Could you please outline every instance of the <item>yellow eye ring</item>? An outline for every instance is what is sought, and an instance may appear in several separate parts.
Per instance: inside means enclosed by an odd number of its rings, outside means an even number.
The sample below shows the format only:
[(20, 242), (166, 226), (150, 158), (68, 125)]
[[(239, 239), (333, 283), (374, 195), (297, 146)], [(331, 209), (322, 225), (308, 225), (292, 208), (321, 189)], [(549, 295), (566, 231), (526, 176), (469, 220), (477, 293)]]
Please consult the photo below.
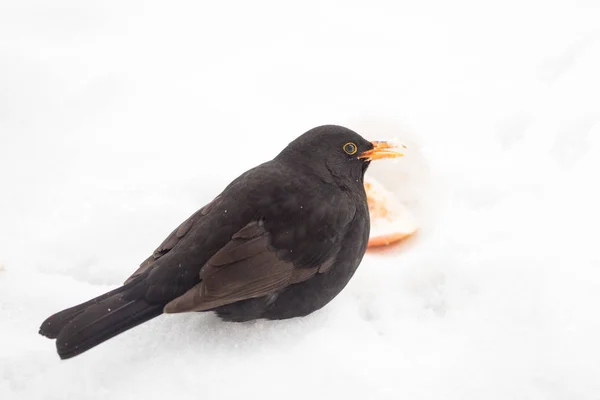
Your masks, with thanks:
[(349, 142), (345, 144), (344, 143), (343, 149), (347, 154), (352, 155), (356, 153), (358, 149), (357, 148), (356, 144), (352, 143), (353, 142)]

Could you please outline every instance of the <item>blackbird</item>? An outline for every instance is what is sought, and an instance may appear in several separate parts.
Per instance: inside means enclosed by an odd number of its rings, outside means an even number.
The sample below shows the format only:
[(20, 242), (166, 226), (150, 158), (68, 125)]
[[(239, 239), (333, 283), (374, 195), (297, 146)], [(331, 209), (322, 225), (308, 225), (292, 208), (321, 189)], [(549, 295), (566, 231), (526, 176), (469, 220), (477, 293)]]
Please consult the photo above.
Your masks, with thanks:
[(372, 160), (399, 157), (403, 155), (396, 147), (386, 141), (370, 142), (352, 130), (336, 125), (324, 125), (309, 130), (292, 141), (274, 158), (246, 171), (230, 183), (211, 201), (179, 225), (121, 286), (95, 298), (52, 315), (42, 323), (39, 334), (56, 340), (57, 352), (62, 360), (74, 357), (121, 333), (162, 314), (213, 311), (223, 320), (240, 322), (256, 319), (284, 319), (305, 316), (325, 306), (342, 291), (354, 274), (365, 253), (370, 231), (370, 222), (363, 177)]

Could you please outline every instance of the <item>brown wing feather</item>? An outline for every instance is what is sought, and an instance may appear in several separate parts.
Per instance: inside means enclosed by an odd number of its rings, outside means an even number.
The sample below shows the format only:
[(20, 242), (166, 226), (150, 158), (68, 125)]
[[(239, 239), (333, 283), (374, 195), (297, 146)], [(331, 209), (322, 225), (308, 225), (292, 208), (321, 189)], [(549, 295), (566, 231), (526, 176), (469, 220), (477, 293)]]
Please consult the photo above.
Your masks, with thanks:
[(148, 258), (141, 263), (139, 267), (124, 283), (125, 285), (134, 279), (134, 278), (143, 273), (154, 264), (154, 262), (174, 248), (179, 242), (190, 230), (196, 221), (203, 216), (207, 215), (208, 213), (218, 201), (219, 197), (218, 195), (216, 198), (196, 212), (183, 222), (173, 231), (167, 237), (155, 250)]
[(269, 234), (261, 223), (256, 221), (249, 224), (233, 236), (231, 240), (210, 259), (202, 269), (200, 275), (202, 281), (184, 294), (167, 304), (164, 310), (167, 313), (173, 313), (191, 311), (204, 311), (245, 299), (260, 297), (276, 292), (291, 284), (306, 280), (318, 273), (321, 267), (321, 272), (326, 270), (333, 264), (331, 259), (322, 264), (311, 268), (296, 268), (292, 262), (281, 260), (276, 250), (271, 247)]

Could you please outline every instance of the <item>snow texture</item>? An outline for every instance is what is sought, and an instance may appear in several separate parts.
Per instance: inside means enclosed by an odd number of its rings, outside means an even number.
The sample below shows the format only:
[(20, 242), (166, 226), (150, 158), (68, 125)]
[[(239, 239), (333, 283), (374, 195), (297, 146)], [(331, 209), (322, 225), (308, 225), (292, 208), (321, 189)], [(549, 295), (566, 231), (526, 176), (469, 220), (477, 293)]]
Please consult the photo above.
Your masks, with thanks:
[[(158, 2), (61, 0), (50, 2), (25, 0), (0, 2), (0, 265), (0, 399), (335, 399), (600, 399), (600, 257), (598, 249), (600, 218), (600, 4), (597, 0), (533, 1), (314, 1)], [(305, 318), (278, 322), (224, 323), (211, 314), (163, 316), (118, 337), (75, 359), (60, 362), (52, 342), (38, 335), (39, 324), (52, 313), (115, 287), (135, 269), (176, 225), (208, 201), (239, 173), (273, 156), (296, 135), (327, 122), (345, 125), (372, 139), (394, 138), (408, 145), (407, 157), (374, 165), (369, 173), (393, 189), (421, 223), (420, 234), (396, 250), (369, 253), (348, 288), (324, 309)]]

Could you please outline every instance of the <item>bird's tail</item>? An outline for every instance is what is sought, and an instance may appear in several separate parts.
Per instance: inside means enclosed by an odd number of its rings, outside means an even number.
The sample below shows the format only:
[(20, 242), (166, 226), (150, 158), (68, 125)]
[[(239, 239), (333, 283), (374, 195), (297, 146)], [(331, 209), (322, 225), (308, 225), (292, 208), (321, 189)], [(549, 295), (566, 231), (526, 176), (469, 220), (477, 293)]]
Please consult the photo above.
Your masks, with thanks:
[(56, 339), (57, 352), (61, 359), (71, 358), (84, 352), (121, 333), (162, 314), (164, 304), (149, 304), (144, 298), (146, 288), (140, 278), (135, 280), (114, 290), (83, 303), (59, 312), (49, 317), (42, 323), (39, 333), (49, 338)]

